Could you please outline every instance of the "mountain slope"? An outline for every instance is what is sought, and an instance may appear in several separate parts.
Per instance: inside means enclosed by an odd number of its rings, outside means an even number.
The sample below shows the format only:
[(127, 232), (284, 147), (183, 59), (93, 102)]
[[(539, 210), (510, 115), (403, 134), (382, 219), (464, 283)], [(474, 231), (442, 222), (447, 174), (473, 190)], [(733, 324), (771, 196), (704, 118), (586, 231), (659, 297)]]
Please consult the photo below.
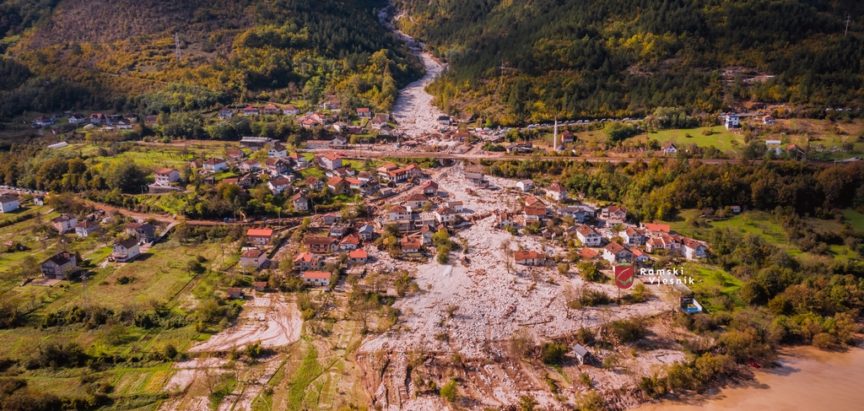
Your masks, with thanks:
[[(37, 5), (4, 1), (2, 7), (11, 14), (27, 14), (35, 17), (15, 20), (15, 24), (0, 24), (6, 58), (0, 61), (0, 72), (25, 72), (24, 79), (10, 84), (0, 84), (0, 115), (11, 116), (27, 110), (49, 110), (106, 106), (148, 112), (197, 109), (235, 101), (266, 100), (285, 101), (301, 99), (313, 103), (329, 93), (385, 110), (394, 100), (398, 85), (417, 77), (420, 67), (404, 46), (376, 21), (375, 10), (386, 5), (382, 0), (341, 1), (337, 0), (212, 0), (171, 1), (167, 0), (58, 0)], [(53, 89), (74, 89), (66, 99), (41, 85), (54, 84)], [(50, 99), (40, 98), (49, 93)]]
[[(677, 106), (708, 111), (728, 109), (749, 100), (776, 103), (788, 102), (820, 110), (826, 106), (861, 104), (864, 93), (864, 43), (861, 31), (864, 20), (864, 5), (855, 1), (758, 0), (745, 2), (724, 0), (585, 0), (581, 1), (551, 0), (397, 0), (402, 12), (401, 27), (431, 44), (450, 64), (450, 70), (432, 89), (445, 109), (479, 112), (504, 122), (580, 116), (621, 116), (646, 113), (659, 106)], [(847, 13), (852, 17), (848, 36), (844, 34)]]

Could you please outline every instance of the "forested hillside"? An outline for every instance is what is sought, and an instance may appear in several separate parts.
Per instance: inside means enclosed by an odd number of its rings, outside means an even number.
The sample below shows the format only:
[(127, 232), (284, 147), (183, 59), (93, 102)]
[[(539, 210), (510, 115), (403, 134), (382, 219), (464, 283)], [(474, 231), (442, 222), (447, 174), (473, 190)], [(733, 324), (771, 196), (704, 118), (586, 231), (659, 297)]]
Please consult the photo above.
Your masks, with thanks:
[[(541, 0), (525, 1), (497, 0), (397, 0), (404, 14), (400, 21), (402, 28), (428, 42), (451, 65), (448, 73), (432, 87), (442, 107), (449, 110), (484, 113), (503, 123), (558, 117), (639, 115), (661, 106), (677, 106), (700, 111), (730, 110), (747, 102), (788, 103), (816, 113), (827, 107), (860, 106), (864, 100), (864, 4), (854, 0), (764, 0), (746, 1), (714, 0)], [(847, 16), (851, 16), (848, 31), (845, 35)]]
[(378, 23), (374, 10), (387, 5), (381, 0), (342, 1), (338, 0), (207, 0), (180, 1), (158, 0), (78, 0), (30, 1), (13, 0), (0, 2), (0, 119), (24, 112), (80, 108), (112, 108), (150, 113), (215, 107), (219, 104), (260, 100), (283, 102), (297, 99), (313, 103), (333, 93), (350, 102), (385, 109), (393, 102), (399, 85), (419, 75), (420, 68), (403, 46)]

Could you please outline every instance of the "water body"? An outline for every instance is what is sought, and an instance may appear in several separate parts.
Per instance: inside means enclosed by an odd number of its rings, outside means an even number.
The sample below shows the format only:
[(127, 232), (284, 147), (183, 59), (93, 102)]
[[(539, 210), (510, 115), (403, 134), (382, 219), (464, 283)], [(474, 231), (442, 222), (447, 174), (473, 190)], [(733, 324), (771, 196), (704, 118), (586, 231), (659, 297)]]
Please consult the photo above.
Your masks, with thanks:
[(781, 367), (756, 372), (755, 380), (742, 385), (723, 389), (713, 395), (695, 399), (685, 403), (669, 401), (647, 404), (637, 408), (636, 411), (689, 411), (752, 410), (767, 411), (828, 410), (836, 411), (864, 409), (864, 391), (861, 387), (861, 382), (864, 378), (864, 348), (859, 347), (843, 353), (829, 353), (810, 348), (797, 348), (786, 351), (780, 358)]

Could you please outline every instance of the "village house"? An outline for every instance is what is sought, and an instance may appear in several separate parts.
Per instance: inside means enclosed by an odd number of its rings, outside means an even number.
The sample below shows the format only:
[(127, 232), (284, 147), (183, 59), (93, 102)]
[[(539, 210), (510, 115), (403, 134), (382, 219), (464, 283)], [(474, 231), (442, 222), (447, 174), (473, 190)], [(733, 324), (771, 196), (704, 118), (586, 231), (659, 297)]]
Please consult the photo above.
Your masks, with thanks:
[(78, 270), (78, 256), (73, 253), (64, 251), (56, 254), (43, 261), (40, 265), (41, 272), (44, 278), (49, 279), (68, 279), (70, 275)]
[(669, 250), (670, 252), (677, 253), (682, 247), (681, 241), (677, 236), (666, 233), (660, 233), (659, 235), (649, 238), (645, 245), (645, 249), (650, 253), (654, 253), (660, 250)]
[(429, 202), (426, 196), (420, 193), (415, 193), (407, 197), (403, 203), (403, 205), (413, 210), (419, 210), (425, 207)]
[(348, 252), (348, 263), (351, 265), (362, 265), (367, 263), (368, 259), (368, 253), (363, 249), (356, 249)]
[(549, 187), (545, 189), (545, 193), (546, 197), (551, 199), (555, 201), (562, 202), (567, 200), (567, 192), (561, 184), (554, 182)]
[(342, 237), (346, 234), (348, 230), (348, 226), (340, 224), (331, 225), (328, 231), (328, 235), (337, 239)]
[(270, 244), (273, 234), (273, 229), (264, 227), (265, 228), (247, 228), (246, 235), (247, 241), (251, 244), (259, 246), (264, 246)]
[(245, 294), (243, 290), (240, 288), (235, 287), (231, 287), (226, 290), (226, 295), (229, 300), (240, 300), (245, 298)]
[(465, 210), (464, 206), (464, 202), (460, 201), (449, 201), (446, 203), (446, 207), (453, 209), (455, 212), (460, 213), (464, 212)]
[(601, 246), (603, 242), (603, 238), (597, 231), (590, 227), (586, 225), (581, 225), (576, 231), (576, 235), (579, 240), (584, 246), (593, 247), (597, 247)]
[(677, 147), (674, 143), (670, 142), (667, 142), (667, 143), (663, 145), (661, 151), (666, 155), (676, 155), (679, 151)]
[(762, 124), (765, 125), (771, 125), (775, 124), (775, 120), (772, 116), (768, 115), (766, 115), (762, 117)]
[(423, 244), (422, 239), (415, 236), (405, 236), (400, 239), (400, 245), (402, 252), (409, 254), (414, 254), (418, 253), (422, 250)]
[(366, 119), (371, 118), (372, 114), (371, 110), (367, 107), (361, 107), (356, 109), (356, 113), (359, 118), (363, 118)]
[(634, 263), (639, 264), (645, 264), (651, 261), (651, 257), (641, 250), (637, 248), (631, 248), (630, 250), (633, 255), (633, 259)]
[(0, 196), (0, 212), (7, 213), (15, 211), (20, 208), (20, 202), (18, 197), (13, 195), (7, 195), (9, 194)]
[(267, 291), (269, 287), (267, 282), (265, 281), (255, 281), (252, 283), (253, 289), (257, 292), (263, 292)]
[(400, 205), (394, 205), (389, 207), (386, 215), (386, 220), (390, 222), (400, 221), (405, 220), (411, 220), (411, 211), (407, 207)]
[(264, 106), (264, 107), (261, 112), (265, 115), (278, 115), (282, 113), (282, 110), (274, 104), (273, 103), (269, 103)]
[(723, 120), (724, 128), (729, 129), (740, 128), (740, 119), (739, 115), (733, 113), (724, 115)]
[(251, 248), (246, 250), (241, 254), (240, 263), (241, 267), (245, 269), (252, 269), (256, 270), (262, 267), (267, 260), (266, 254), (261, 250), (257, 248)]
[(268, 151), (268, 157), (273, 158), (287, 158), (287, 149), (282, 143), (278, 142), (274, 142), (269, 146)]
[(590, 356), (588, 349), (580, 344), (574, 344), (571, 351), (578, 364), (583, 365), (587, 362)]
[(260, 170), (261, 166), (258, 161), (253, 159), (249, 159), (241, 162), (238, 166), (239, 170), (244, 173), (256, 172)]
[(527, 266), (541, 266), (546, 265), (546, 256), (542, 253), (534, 251), (526, 251), (523, 250), (514, 252), (514, 259), (517, 264)]
[(488, 184), (485, 175), (481, 170), (477, 169), (465, 169), (465, 177), (472, 183), (477, 186), (484, 187)]
[(357, 249), (359, 246), (361, 241), (358, 235), (354, 234), (351, 234), (346, 236), (341, 240), (339, 244), (339, 248), (344, 251), (353, 250)]
[(161, 186), (170, 186), (180, 180), (180, 174), (177, 170), (169, 168), (159, 168), (155, 173), (155, 184)]
[(669, 233), (671, 230), (671, 226), (667, 224), (657, 223), (643, 223), (642, 228), (653, 234), (665, 233)]
[(567, 216), (571, 218), (575, 221), (579, 223), (585, 223), (593, 220), (596, 214), (596, 211), (593, 207), (582, 204), (578, 205), (564, 207), (558, 210), (561, 216)]
[(204, 161), (202, 165), (203, 169), (208, 172), (215, 173), (227, 170), (228, 166), (225, 160), (215, 158), (211, 158)]
[(296, 194), (291, 198), (293, 209), (297, 212), (305, 212), (309, 211), (310, 207), (310, 202), (308, 198), (304, 193), (301, 192)]
[(60, 234), (64, 234), (74, 229), (78, 222), (76, 217), (67, 215), (62, 215), (51, 220), (51, 224), (54, 229)]
[(288, 104), (283, 107), (282, 112), (284, 115), (291, 116), (295, 116), (299, 114), (299, 109), (293, 105), (292, 104)]
[(618, 224), (622, 224), (626, 222), (627, 218), (627, 210), (622, 207), (616, 205), (612, 205), (601, 209), (601, 218), (605, 220), (608, 225)]
[(618, 236), (622, 238), (625, 244), (631, 246), (640, 246), (645, 244), (647, 240), (647, 236), (640, 230), (633, 227), (627, 227), (627, 228), (619, 232)]
[(321, 220), (324, 225), (328, 225), (337, 224), (342, 222), (342, 217), (340, 212), (331, 212), (321, 216)]
[(294, 257), (293, 262), (293, 267), (295, 270), (302, 271), (319, 269), (323, 266), (323, 262), (321, 258), (309, 252), (302, 252)]
[(449, 225), (453, 224), (457, 221), (458, 217), (458, 212), (448, 207), (442, 207), (434, 212), (435, 221), (439, 223)]
[(327, 186), (330, 192), (336, 195), (346, 194), (350, 192), (350, 186), (348, 182), (344, 179), (340, 177), (330, 177), (327, 182)]
[(258, 150), (263, 148), (273, 140), (267, 137), (255, 136), (245, 136), (241, 138), (240, 143), (241, 146), (254, 150)]
[(87, 238), (92, 234), (98, 232), (100, 228), (98, 223), (93, 221), (85, 220), (77, 224), (75, 228), (76, 235), (81, 238)]
[(242, 113), (245, 116), (257, 116), (261, 113), (260, 112), (258, 108), (250, 105), (243, 108)]
[(274, 195), (278, 195), (291, 188), (291, 180), (284, 176), (279, 175), (271, 178), (270, 179), (267, 184), (268, 188)]
[(309, 166), (309, 161), (303, 156), (298, 153), (294, 152), (289, 154), (289, 158), (293, 163), (296, 169), (301, 169), (305, 168)]
[(521, 180), (516, 183), (516, 187), (523, 192), (528, 192), (532, 190), (533, 190), (534, 186), (533, 181), (529, 180)]
[(373, 129), (380, 130), (389, 123), (390, 117), (388, 113), (376, 113), (370, 122), (370, 124)]
[(445, 115), (440, 115), (437, 119), (438, 124), (442, 126), (450, 126), (451, 124), (451, 119), (450, 117)]
[(523, 209), (523, 217), (525, 225), (536, 223), (542, 224), (544, 220), (547, 216), (547, 209), (544, 207), (533, 207), (525, 206)]
[(87, 117), (82, 114), (78, 113), (74, 113), (69, 116), (67, 120), (68, 124), (73, 125), (79, 125), (84, 124), (88, 121)]
[(685, 238), (682, 243), (683, 243), (683, 253), (684, 257), (688, 260), (696, 260), (706, 258), (708, 255), (708, 250), (707, 246), (703, 243), (699, 241), (687, 238)]
[(323, 286), (325, 287), (330, 285), (332, 275), (330, 272), (322, 271), (306, 271), (302, 273), (302, 277), (304, 284), (312, 286)]
[(111, 256), (114, 261), (119, 262), (127, 262), (134, 259), (140, 255), (140, 251), (138, 239), (131, 237), (114, 243), (113, 250)]
[(304, 243), (313, 254), (325, 254), (332, 253), (337, 251), (338, 242), (335, 238), (324, 236), (314, 236), (310, 235), (305, 238)]
[(335, 170), (343, 167), (342, 160), (341, 156), (337, 153), (326, 153), (318, 158), (319, 164), (324, 168), (328, 170)]
[(267, 158), (264, 162), (264, 167), (269, 175), (273, 176), (282, 175), (288, 173), (290, 169), (290, 165), (286, 159), (278, 158)]
[(147, 223), (140, 223), (134, 222), (126, 224), (125, 229), (125, 234), (130, 237), (138, 239), (141, 243), (148, 243), (153, 241), (156, 236), (156, 228), (153, 224)]
[(369, 241), (374, 239), (375, 235), (375, 231), (373, 226), (369, 224), (363, 224), (357, 231), (359, 237), (364, 241)]
[(421, 185), (421, 189), (424, 195), (429, 196), (433, 196), (437, 194), (438, 192), (439, 187), (438, 183), (435, 182), (430, 180), (425, 182)]
[(614, 242), (610, 242), (603, 250), (603, 258), (611, 264), (622, 263), (628, 263), (632, 261), (633, 255), (631, 251), (624, 246), (618, 243)]
[(305, 129), (311, 129), (315, 127), (321, 126), (325, 124), (325, 119), (320, 115), (316, 113), (307, 113), (298, 119), (299, 124)]
[(226, 120), (230, 119), (235, 115), (234, 110), (233, 110), (229, 108), (222, 108), (224, 109), (220, 109), (218, 113), (218, 117), (222, 120)]

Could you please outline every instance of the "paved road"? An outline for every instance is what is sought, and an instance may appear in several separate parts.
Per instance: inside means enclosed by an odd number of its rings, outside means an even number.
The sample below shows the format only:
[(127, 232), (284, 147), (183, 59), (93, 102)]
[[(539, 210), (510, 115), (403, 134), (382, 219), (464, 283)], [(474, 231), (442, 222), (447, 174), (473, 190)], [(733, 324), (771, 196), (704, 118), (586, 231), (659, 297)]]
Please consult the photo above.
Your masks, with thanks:
[[(662, 161), (676, 161), (677, 157), (605, 157), (562, 155), (553, 156), (549, 155), (515, 155), (491, 153), (458, 153), (422, 151), (414, 152), (366, 150), (359, 150), (345, 149), (341, 150), (329, 149), (316, 149), (314, 150), (297, 150), (303, 152), (307, 152), (316, 154), (337, 153), (348, 159), (408, 158), (419, 159), (426, 159), (431, 158), (470, 161), (522, 161), (535, 160), (558, 161), (575, 161), (593, 163), (627, 163), (646, 162), (656, 159)], [(704, 164), (715, 165), (745, 163), (759, 163), (767, 161), (774, 162), (786, 162), (790, 160), (760, 160), (724, 159), (701, 159), (697, 158), (689, 160), (699, 162)], [(834, 163), (826, 162), (808, 161), (813, 164), (829, 165)]]

